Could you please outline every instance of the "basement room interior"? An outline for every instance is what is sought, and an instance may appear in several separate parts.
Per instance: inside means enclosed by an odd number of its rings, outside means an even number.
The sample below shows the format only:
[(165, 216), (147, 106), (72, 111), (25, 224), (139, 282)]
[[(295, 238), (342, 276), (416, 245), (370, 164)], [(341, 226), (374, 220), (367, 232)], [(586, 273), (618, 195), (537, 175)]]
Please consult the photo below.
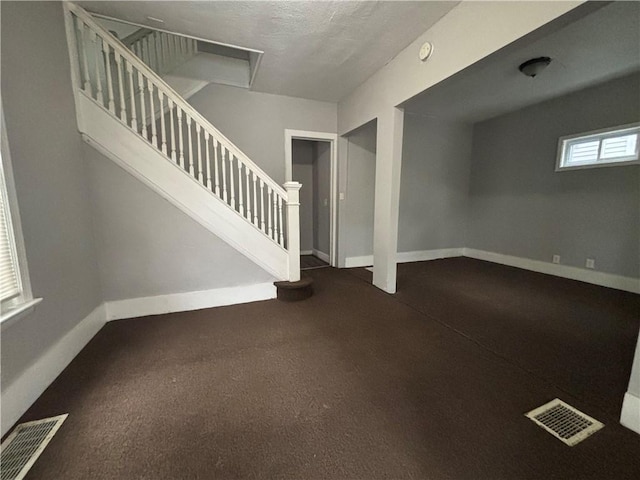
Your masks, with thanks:
[(194, 479), (199, 478), (384, 479), (446, 479), (636, 478), (640, 477), (640, 3), (620, 1), (532, 2), (359, 0), (274, 2), (70, 1), (0, 1), (1, 124), (0, 231), (0, 475), (3, 479)]

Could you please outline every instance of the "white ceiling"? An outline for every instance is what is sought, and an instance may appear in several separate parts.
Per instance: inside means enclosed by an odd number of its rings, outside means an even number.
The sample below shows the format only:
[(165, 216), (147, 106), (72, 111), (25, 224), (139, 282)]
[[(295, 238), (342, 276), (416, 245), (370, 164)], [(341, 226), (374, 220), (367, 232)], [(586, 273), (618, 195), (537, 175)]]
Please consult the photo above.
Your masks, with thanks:
[[(336, 102), (351, 92), (460, 2), (392, 1), (293, 1), (259, 2), (235, 1), (206, 2), (140, 1), (80, 1), (79, 4), (89, 11), (137, 23), (223, 43), (265, 51), (252, 90), (263, 92)], [(164, 20), (163, 24), (150, 21), (148, 16)]]
[[(599, 83), (640, 69), (640, 2), (613, 2), (537, 40), (524, 38), (502, 51), (497, 52), (464, 71), (427, 90), (405, 103), (406, 111), (428, 116), (471, 123), (486, 119)], [(524, 61), (541, 56), (550, 56), (553, 60), (549, 67), (535, 78), (529, 78), (520, 73), (517, 67)]]

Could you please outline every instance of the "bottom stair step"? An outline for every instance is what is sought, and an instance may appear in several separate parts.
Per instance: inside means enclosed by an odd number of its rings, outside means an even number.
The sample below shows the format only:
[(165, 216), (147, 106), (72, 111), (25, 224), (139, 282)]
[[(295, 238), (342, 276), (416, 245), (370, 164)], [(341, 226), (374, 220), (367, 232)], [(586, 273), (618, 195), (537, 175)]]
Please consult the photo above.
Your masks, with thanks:
[(300, 280), (295, 282), (281, 281), (273, 282), (277, 289), (277, 297), (279, 300), (291, 302), (304, 300), (312, 296), (313, 292), (313, 279), (307, 276), (302, 276)]

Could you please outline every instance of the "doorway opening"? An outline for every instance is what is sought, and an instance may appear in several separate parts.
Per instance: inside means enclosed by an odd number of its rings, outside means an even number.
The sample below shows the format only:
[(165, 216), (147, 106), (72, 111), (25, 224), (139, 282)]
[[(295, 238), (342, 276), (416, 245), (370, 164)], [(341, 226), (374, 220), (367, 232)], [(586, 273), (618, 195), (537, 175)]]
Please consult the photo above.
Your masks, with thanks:
[(337, 135), (320, 132), (285, 130), (285, 181), (296, 181), (302, 184), (300, 192), (300, 235), (301, 269), (319, 268), (336, 265), (336, 212), (335, 203), (337, 183), (336, 181)]

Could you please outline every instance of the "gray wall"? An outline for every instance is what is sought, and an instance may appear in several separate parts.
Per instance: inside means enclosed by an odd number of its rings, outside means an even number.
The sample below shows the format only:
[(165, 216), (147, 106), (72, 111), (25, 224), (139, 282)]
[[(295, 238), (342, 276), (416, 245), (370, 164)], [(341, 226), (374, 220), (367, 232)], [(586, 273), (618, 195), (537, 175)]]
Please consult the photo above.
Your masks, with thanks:
[(373, 255), (373, 236), (376, 160), (376, 148), (377, 122), (373, 121), (368, 123), (354, 131), (348, 136), (347, 155), (347, 176), (345, 200), (342, 207), (344, 217), (341, 234), (344, 239), (343, 247), (345, 257), (352, 257)]
[(2, 92), (9, 146), (11, 154), (33, 294), (44, 299), (34, 312), (2, 331), (2, 390), (6, 388), (30, 365), (101, 303), (100, 287), (93, 234), (87, 171), (82, 155), (82, 141), (77, 131), (62, 7), (58, 2), (1, 2)]
[(212, 289), (273, 281), (272, 276), (217, 237), (114, 163), (89, 146), (85, 144), (85, 156), (90, 165), (98, 256), (104, 300), (115, 300)]
[(299, 182), (303, 185), (300, 191), (300, 248), (301, 252), (310, 251), (313, 249), (314, 237), (314, 211), (315, 207), (314, 198), (314, 174), (315, 142), (303, 140), (294, 140), (292, 142), (292, 180)]
[(313, 204), (314, 205), (313, 212), (314, 223), (313, 236), (313, 248), (328, 255), (330, 254), (330, 196), (331, 146), (330, 142), (323, 142), (319, 141), (315, 142), (313, 172), (313, 179), (314, 183), (313, 192), (314, 197)]
[(236, 87), (210, 84), (189, 99), (189, 103), (214, 125), (278, 183), (282, 184), (285, 180), (284, 135), (285, 129), (291, 129), (335, 133), (337, 129), (337, 104), (256, 92)]
[(406, 113), (404, 123), (399, 219), (398, 252), (405, 252), (449, 248), (465, 247), (472, 137), (473, 131), (472, 126), (460, 123), (455, 123)]
[(640, 76), (635, 74), (477, 124), (474, 130), (469, 225), (467, 247), (549, 262), (554, 254), (560, 254), (562, 264), (584, 268), (586, 258), (595, 258), (597, 270), (632, 277), (640, 277), (640, 185), (639, 166), (607, 167), (555, 172), (556, 152), (558, 137), (640, 121)]
[(300, 193), (300, 223), (301, 251), (317, 250), (328, 255), (330, 251), (330, 210), (329, 206), (330, 184), (330, 158), (331, 150), (329, 142), (302, 140), (293, 140), (292, 147), (292, 179), (303, 184)]

